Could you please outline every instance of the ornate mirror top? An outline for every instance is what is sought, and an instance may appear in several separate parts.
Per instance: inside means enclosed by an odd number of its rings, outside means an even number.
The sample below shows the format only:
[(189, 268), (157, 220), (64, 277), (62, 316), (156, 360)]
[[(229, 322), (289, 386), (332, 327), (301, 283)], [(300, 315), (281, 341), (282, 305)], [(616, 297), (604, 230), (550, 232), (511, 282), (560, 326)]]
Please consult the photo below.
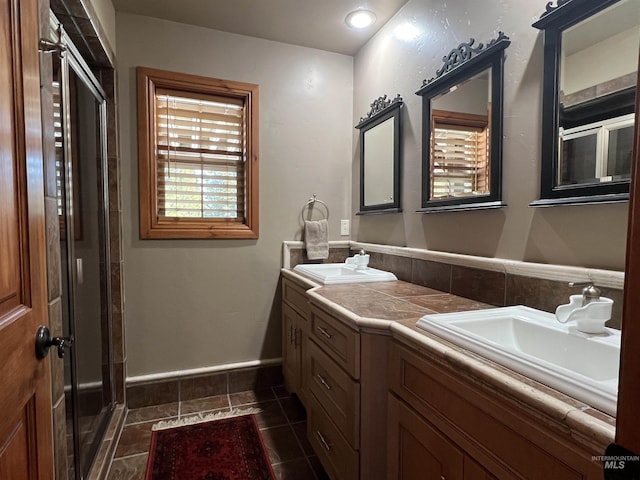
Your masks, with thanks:
[(386, 94), (380, 97), (379, 97), (373, 101), (370, 105), (370, 110), (365, 117), (360, 117), (360, 122), (355, 128), (360, 128), (363, 124), (374, 118), (389, 108), (395, 105), (395, 104), (402, 103), (403, 100), (400, 94), (397, 94), (395, 98), (389, 100)]
[[(459, 67), (469, 61), (475, 56), (482, 54), (490, 50), (500, 42), (505, 42), (509, 42), (509, 37), (500, 31), (498, 37), (488, 42), (486, 46), (481, 43), (474, 48), (475, 39), (472, 37), (468, 43), (461, 43), (458, 47), (453, 49), (446, 55), (442, 57), (443, 66), (436, 71), (436, 76), (429, 79), (425, 79), (422, 84), (423, 87), (427, 86), (444, 75)], [(508, 43), (503, 46), (506, 47)]]
[(547, 3), (545, 8), (545, 12), (542, 13), (540, 17), (541, 18), (556, 10), (556, 9), (569, 2), (571, 0), (557, 0), (556, 4), (557, 5), (553, 6), (553, 2), (549, 2)]

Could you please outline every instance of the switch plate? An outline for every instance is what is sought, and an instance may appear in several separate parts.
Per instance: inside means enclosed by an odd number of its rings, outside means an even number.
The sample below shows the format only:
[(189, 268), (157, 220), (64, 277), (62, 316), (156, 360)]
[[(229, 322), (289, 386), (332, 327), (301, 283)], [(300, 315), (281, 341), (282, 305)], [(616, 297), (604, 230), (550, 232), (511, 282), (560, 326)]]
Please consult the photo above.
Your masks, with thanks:
[(341, 219), (340, 234), (344, 236), (349, 235), (350, 225), (350, 221), (347, 219), (343, 219), (342, 221)]

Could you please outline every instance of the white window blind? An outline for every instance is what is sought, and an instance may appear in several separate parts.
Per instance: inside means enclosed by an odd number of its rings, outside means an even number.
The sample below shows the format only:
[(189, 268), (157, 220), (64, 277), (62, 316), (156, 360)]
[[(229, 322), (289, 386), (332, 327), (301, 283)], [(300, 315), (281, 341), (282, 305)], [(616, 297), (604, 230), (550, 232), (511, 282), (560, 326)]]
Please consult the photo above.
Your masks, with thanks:
[(242, 99), (215, 95), (178, 92), (166, 89), (157, 89), (155, 97), (155, 144), (157, 168), (157, 213), (160, 217), (199, 218), (229, 220), (245, 220), (245, 173), (246, 131), (245, 108)]
[(450, 125), (434, 122), (431, 145), (431, 190), (433, 199), (489, 194), (488, 135), (488, 129), (470, 126)]
[(64, 159), (63, 144), (62, 110), (61, 105), (61, 95), (60, 84), (57, 80), (52, 83), (53, 97), (54, 134), (55, 148), (55, 167), (57, 208), (58, 216), (62, 217), (64, 213), (63, 197), (64, 193), (63, 186), (63, 163)]

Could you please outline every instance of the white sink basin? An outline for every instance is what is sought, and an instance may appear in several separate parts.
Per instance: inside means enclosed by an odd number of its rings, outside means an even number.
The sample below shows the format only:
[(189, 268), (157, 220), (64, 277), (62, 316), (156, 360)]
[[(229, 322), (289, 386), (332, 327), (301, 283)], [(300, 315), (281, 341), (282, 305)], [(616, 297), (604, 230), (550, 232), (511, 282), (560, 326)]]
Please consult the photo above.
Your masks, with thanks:
[(607, 328), (605, 334), (597, 335), (585, 334), (578, 331), (570, 324), (560, 324), (553, 314), (523, 306), (514, 306), (466, 312), (426, 315), (417, 322), (417, 326), (525, 375), (614, 416), (616, 412), (620, 349), (620, 331)]
[(344, 263), (329, 263), (325, 264), (297, 264), (293, 270), (308, 276), (318, 282), (325, 285), (351, 283), (390, 281), (397, 280), (397, 278), (393, 273), (372, 268), (358, 269)]

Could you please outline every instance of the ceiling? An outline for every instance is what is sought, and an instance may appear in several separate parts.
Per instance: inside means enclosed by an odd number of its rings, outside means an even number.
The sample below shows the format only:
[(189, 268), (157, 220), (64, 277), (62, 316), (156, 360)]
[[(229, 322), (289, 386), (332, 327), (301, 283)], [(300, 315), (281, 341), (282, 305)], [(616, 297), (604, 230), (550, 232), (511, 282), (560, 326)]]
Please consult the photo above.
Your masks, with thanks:
[[(355, 54), (361, 46), (405, 4), (407, 0), (180, 0), (112, 0), (117, 11), (132, 13), (229, 32), (350, 55)], [(348, 13), (359, 8), (365, 8), (374, 12), (377, 17), (376, 23), (369, 28), (359, 31), (347, 27), (344, 20)]]
[(616, 4), (588, 18), (563, 32), (562, 42), (564, 54), (570, 55), (606, 40), (621, 32), (634, 28), (637, 32), (640, 26), (640, 0), (627, 0)]

